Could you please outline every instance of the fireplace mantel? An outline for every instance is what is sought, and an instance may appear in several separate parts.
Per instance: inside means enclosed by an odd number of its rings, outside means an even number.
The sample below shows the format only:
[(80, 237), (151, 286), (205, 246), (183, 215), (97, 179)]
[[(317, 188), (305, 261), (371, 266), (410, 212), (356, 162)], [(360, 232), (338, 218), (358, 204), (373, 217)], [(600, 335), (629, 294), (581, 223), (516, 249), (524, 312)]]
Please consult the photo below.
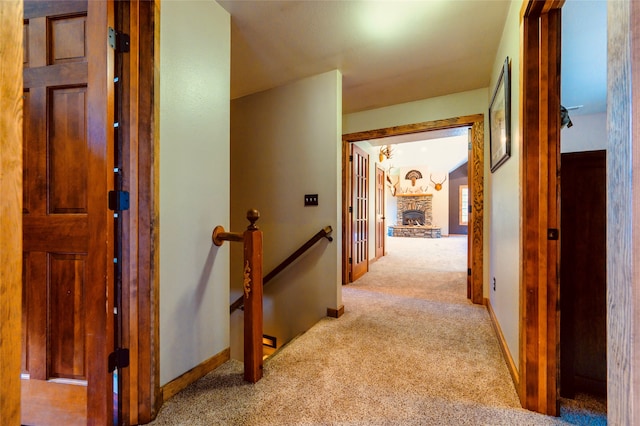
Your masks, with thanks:
[(433, 194), (431, 193), (404, 193), (400, 194), (396, 194), (396, 197), (408, 197), (425, 196), (433, 196)]

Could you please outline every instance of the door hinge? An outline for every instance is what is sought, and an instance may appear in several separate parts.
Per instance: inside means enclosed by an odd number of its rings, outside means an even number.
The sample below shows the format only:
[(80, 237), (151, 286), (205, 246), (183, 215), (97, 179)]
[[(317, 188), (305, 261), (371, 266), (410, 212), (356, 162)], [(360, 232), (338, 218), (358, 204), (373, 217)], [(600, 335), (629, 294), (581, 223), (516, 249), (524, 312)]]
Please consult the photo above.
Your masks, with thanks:
[(113, 372), (116, 368), (121, 369), (129, 366), (130, 359), (129, 354), (129, 349), (125, 348), (117, 348), (114, 352), (110, 353), (108, 357), (108, 363), (109, 373)]
[(468, 276), (471, 276), (472, 274), (472, 269), (470, 268), (468, 268), (467, 273)]
[(113, 211), (123, 211), (129, 209), (129, 202), (130, 196), (128, 191), (109, 191), (109, 209)]
[(559, 238), (559, 230), (555, 228), (549, 228), (547, 232), (547, 239), (550, 240), (558, 240)]
[(353, 157), (351, 154), (349, 157), (349, 161), (352, 162), (353, 161)]
[(352, 264), (352, 259), (353, 258), (349, 257), (348, 262), (350, 264)]
[(472, 213), (472, 206), (470, 203), (468, 206), (468, 213)]
[(353, 212), (352, 206), (349, 206), (348, 208), (348, 212), (351, 213)]
[(126, 53), (130, 51), (130, 38), (128, 34), (118, 32), (109, 26), (108, 37), (110, 47), (114, 49), (117, 52), (122, 53)]

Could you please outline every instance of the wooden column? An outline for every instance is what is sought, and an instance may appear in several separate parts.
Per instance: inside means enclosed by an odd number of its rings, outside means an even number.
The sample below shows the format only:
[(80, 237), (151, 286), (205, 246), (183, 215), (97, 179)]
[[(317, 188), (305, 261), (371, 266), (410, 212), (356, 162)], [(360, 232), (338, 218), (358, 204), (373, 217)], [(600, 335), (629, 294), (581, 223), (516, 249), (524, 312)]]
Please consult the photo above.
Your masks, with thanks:
[(557, 392), (559, 321), (557, 308), (558, 300), (558, 240), (554, 233), (559, 228), (558, 215), (558, 188), (557, 173), (559, 149), (560, 8), (563, 1), (549, 0), (541, 1), (524, 0), (521, 13), (520, 128), (522, 145), (521, 154), (522, 219), (520, 309), (520, 378), (519, 395), (524, 408), (550, 415), (558, 415)]
[(258, 210), (250, 210), (247, 214), (247, 218), (251, 223), (244, 234), (244, 345), (245, 380), (254, 383), (262, 378), (263, 368), (263, 347), (262, 343), (263, 327), (263, 314), (262, 249), (262, 233), (255, 224), (259, 217)]
[(0, 343), (0, 423), (7, 426), (20, 425), (20, 378), (22, 259), (22, 159), (22, 113), (23, 77), (22, 73), (23, 55), (23, 1), (0, 1), (0, 52), (2, 52), (2, 71), (0, 75), (0, 171), (0, 198), (2, 202), (0, 206)]
[(608, 423), (614, 425), (634, 425), (640, 423), (640, 179), (640, 118), (638, 114), (640, 107), (640, 1), (608, 1), (607, 17), (608, 21), (608, 80), (607, 121), (608, 134), (607, 155), (607, 409)]

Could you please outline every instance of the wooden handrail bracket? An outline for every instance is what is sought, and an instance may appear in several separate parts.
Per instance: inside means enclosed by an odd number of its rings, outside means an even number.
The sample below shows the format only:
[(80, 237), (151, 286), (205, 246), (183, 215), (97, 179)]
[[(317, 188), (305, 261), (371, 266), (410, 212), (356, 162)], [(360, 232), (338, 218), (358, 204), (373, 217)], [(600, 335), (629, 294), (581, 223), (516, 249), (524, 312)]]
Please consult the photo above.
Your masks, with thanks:
[(212, 239), (213, 243), (217, 246), (221, 246), (225, 241), (229, 241), (244, 242), (244, 236), (242, 233), (226, 232), (225, 231), (223, 226), (216, 226), (213, 231), (212, 235)]

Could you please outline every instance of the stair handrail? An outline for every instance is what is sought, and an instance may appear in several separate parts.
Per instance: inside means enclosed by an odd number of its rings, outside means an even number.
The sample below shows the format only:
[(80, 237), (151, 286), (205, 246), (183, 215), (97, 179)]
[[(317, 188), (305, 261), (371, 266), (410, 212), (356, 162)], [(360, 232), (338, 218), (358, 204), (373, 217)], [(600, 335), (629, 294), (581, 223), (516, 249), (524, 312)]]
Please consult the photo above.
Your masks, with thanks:
[[(266, 275), (263, 277), (263, 287), (273, 278), (297, 259), (316, 243), (324, 237), (332, 243), (333, 239), (329, 234), (332, 232), (331, 226), (326, 226), (318, 232), (305, 243), (301, 246), (293, 253)], [(244, 306), (243, 295), (230, 305), (230, 315), (236, 310)]]

